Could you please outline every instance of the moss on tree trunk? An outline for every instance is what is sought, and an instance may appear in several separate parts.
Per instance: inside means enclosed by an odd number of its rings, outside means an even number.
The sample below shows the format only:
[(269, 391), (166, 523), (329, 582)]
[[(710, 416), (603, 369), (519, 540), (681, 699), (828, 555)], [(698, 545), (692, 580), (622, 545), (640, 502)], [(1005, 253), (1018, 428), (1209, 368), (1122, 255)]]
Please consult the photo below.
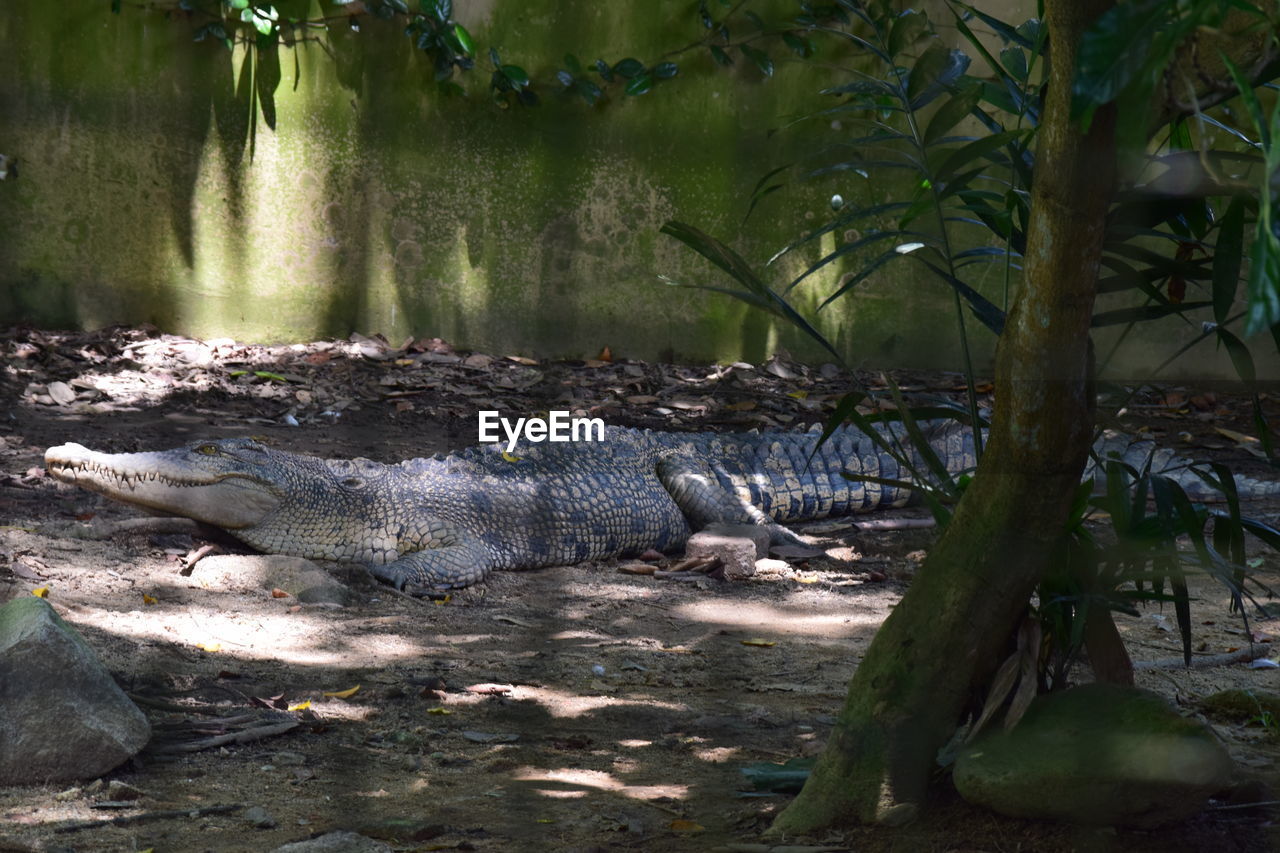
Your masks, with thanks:
[(938, 750), (950, 738), (971, 695), (991, 674), (1042, 573), (1048, 552), (1060, 538), (1088, 452), (1094, 422), (1089, 331), (1114, 163), (1113, 110), (1099, 110), (1087, 135), (1069, 121), (1073, 58), (1088, 23), (1112, 4), (1109, 0), (1046, 3), (1052, 58), (1044, 116), (1039, 135), (1023, 286), (1016, 298), (996, 355), (997, 398), (989, 445), (973, 482), (906, 595), (877, 634), (854, 678), (828, 745), (803, 791), (776, 819), (770, 834), (798, 834), (846, 821), (900, 823), (913, 817), (922, 803)]

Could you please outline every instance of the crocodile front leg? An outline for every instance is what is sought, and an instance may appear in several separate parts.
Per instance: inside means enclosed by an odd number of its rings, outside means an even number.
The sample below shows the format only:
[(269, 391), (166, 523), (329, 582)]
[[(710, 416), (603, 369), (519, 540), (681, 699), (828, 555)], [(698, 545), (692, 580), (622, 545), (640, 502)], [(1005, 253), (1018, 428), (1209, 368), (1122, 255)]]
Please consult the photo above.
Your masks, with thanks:
[(482, 581), (493, 569), (492, 559), (478, 541), (465, 540), (458, 543), (408, 553), (389, 563), (370, 566), (369, 570), (375, 577), (399, 590), (426, 591), (463, 588)]

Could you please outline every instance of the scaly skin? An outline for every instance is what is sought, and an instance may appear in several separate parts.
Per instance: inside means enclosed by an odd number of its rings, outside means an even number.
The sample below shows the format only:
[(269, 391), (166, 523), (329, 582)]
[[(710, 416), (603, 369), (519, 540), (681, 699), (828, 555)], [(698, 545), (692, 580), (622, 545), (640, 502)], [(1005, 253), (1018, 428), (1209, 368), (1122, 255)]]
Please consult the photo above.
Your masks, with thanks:
[[(910, 491), (848, 479), (841, 472), (908, 481), (910, 477), (864, 433), (850, 427), (838, 431), (814, 454), (817, 431), (753, 434), (681, 434), (609, 428), (603, 442), (522, 444), (508, 457), (497, 444), (388, 466), (365, 459), (329, 460), (275, 450), (248, 439), (201, 442), (171, 451), (103, 455), (73, 443), (47, 450), (45, 462), (51, 476), (159, 514), (184, 516), (217, 526), (263, 552), (367, 564), (375, 576), (401, 589), (458, 588), (478, 582), (494, 569), (531, 568), (681, 546), (692, 530), (717, 521), (764, 524), (778, 542), (795, 540), (780, 524), (906, 504)], [(973, 469), (975, 462), (970, 431), (949, 421), (922, 424), (939, 456), (953, 474)], [(1140, 468), (1151, 444), (1109, 436), (1096, 449)], [(1280, 484), (1237, 479), (1243, 498), (1280, 493)], [(1183, 470), (1179, 480), (1190, 491), (1205, 490), (1197, 478)], [(1163, 469), (1186, 465), (1176, 459), (1160, 461)]]

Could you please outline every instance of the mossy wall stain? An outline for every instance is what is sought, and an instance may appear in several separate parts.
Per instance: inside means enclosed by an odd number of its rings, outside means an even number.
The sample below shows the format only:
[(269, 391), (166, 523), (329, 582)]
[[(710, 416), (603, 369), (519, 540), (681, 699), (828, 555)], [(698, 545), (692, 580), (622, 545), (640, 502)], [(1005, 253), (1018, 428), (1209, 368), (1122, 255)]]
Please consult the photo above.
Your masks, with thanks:
[[(762, 359), (779, 347), (816, 360), (824, 354), (794, 329), (724, 296), (663, 285), (657, 277), (728, 287), (729, 280), (658, 228), (670, 218), (688, 222), (730, 243), (756, 265), (828, 216), (831, 192), (869, 201), (883, 190), (858, 178), (803, 183), (771, 197), (744, 223), (748, 195), (761, 174), (813, 147), (812, 134), (769, 134), (789, 117), (823, 106), (821, 67), (779, 60), (776, 78), (765, 82), (748, 62), (717, 69), (703, 50), (679, 55), (680, 77), (641, 98), (621, 98), (594, 109), (556, 94), (553, 75), (568, 50), (587, 61), (634, 56), (651, 62), (701, 35), (692, 3), (663, 0), (644, 7), (579, 0), (457, 0), (457, 14), (478, 38), (544, 81), (540, 108), (499, 110), (485, 96), (486, 56), (466, 79), (468, 98), (442, 98), (427, 62), (397, 25), (363, 18), (359, 32), (338, 25), (295, 48), (279, 48), (273, 129), (251, 97), (257, 81), (277, 72), (271, 57), (191, 39), (197, 23), (129, 7), (112, 16), (107, 3), (61, 4), (14, 0), (0, 19), (0, 101), (0, 152), (19, 158), (21, 178), (0, 183), (0, 319), (66, 327), (148, 322), (178, 333), (273, 341), (380, 332), (396, 342), (410, 336), (441, 336), (467, 348), (540, 355), (591, 356), (607, 345), (619, 356), (707, 360)], [(812, 311), (852, 267), (832, 266), (791, 294), (855, 365), (955, 366), (960, 361), (950, 292), (901, 263), (815, 316)], [(821, 254), (819, 245), (773, 270), (773, 282), (786, 284)], [(992, 340), (970, 320), (980, 364), (988, 359)]]

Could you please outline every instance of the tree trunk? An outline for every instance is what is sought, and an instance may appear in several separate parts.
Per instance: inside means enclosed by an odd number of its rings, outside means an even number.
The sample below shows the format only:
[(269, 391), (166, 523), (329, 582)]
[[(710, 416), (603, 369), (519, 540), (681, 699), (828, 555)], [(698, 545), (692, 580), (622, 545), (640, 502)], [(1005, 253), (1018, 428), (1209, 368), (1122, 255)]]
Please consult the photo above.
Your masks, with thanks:
[(1069, 121), (1074, 58), (1083, 32), (1111, 0), (1045, 3), (1052, 57), (1043, 121), (1039, 133), (1024, 284), (1018, 293), (999, 344), (996, 365), (997, 398), (989, 445), (976, 475), (945, 532), (928, 557), (908, 592), (877, 634), (855, 675), (828, 745), (802, 792), (777, 818), (769, 834), (799, 834), (847, 821), (897, 823), (912, 819), (923, 802), (937, 752), (951, 737), (973, 691), (989, 678), (1042, 573), (1049, 552), (1062, 534), (1091, 442), (1094, 415), (1089, 330), (1115, 159), (1112, 108), (1099, 109), (1087, 135)]

